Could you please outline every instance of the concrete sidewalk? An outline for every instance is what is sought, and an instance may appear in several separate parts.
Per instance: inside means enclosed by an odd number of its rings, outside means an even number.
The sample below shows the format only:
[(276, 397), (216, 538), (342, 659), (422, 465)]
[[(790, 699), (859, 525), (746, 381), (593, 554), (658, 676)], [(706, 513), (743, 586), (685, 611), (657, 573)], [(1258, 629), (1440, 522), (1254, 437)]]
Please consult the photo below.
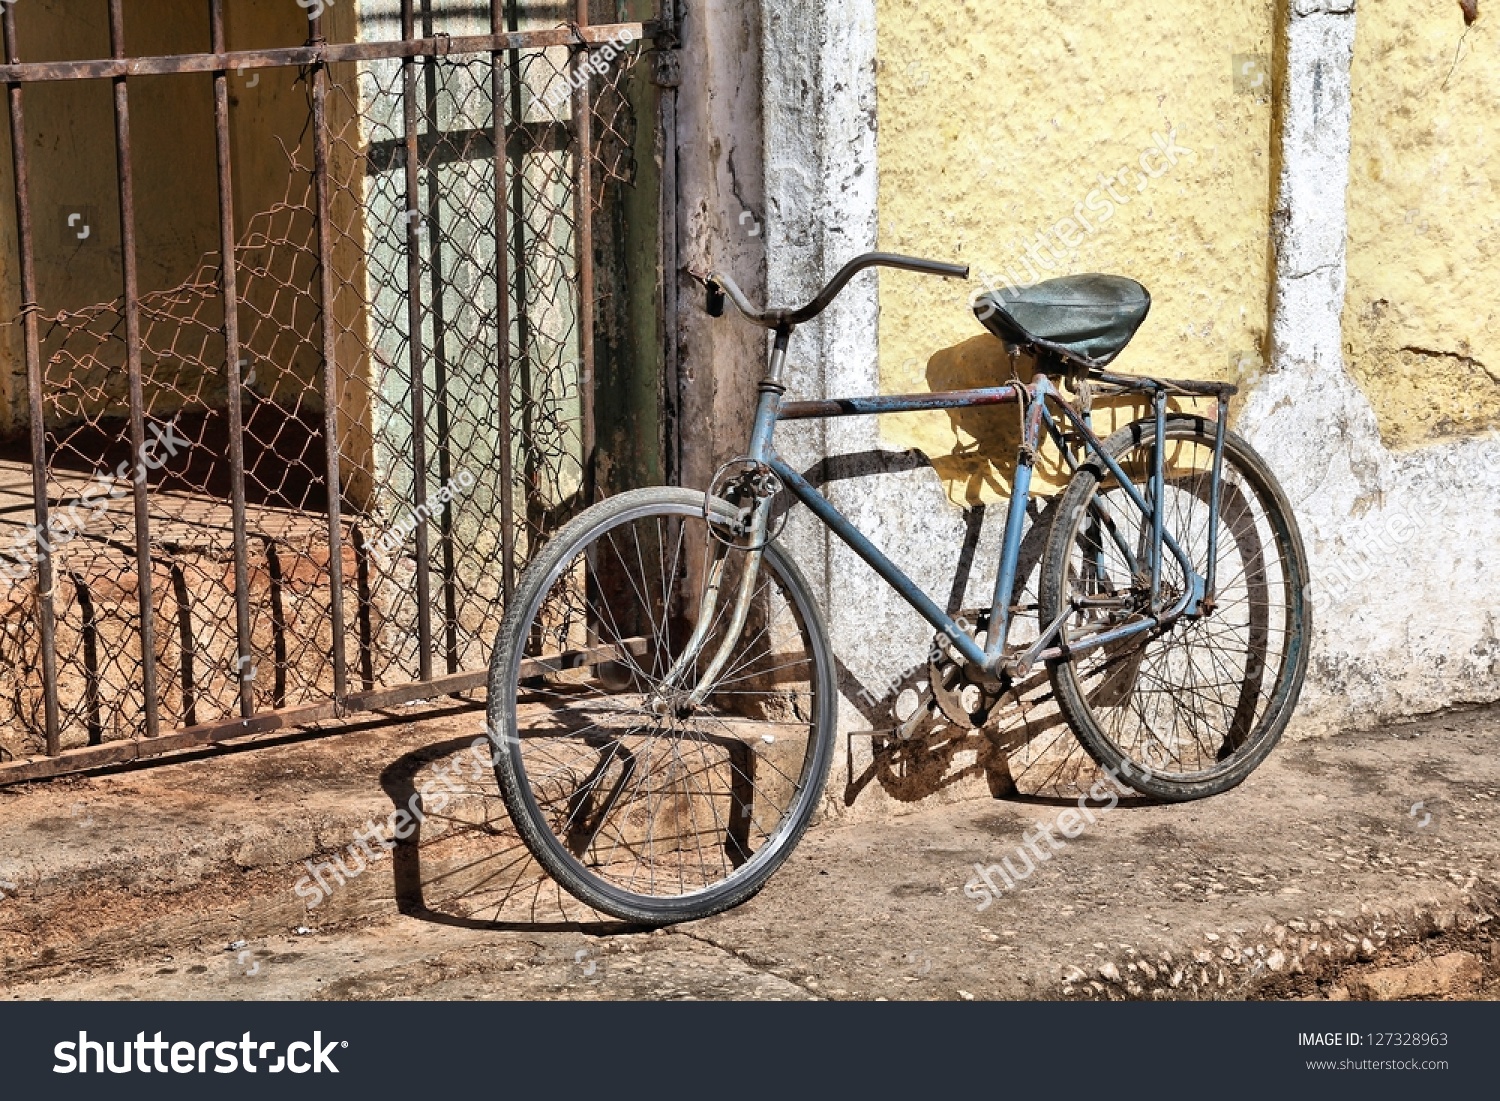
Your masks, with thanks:
[[(479, 712), (450, 712), (351, 732), (0, 792), (0, 969), (7, 998), (1004, 998), (1493, 997), (1500, 993), (1500, 941), (1491, 941), (1500, 875), (1500, 710), (1443, 715), (1374, 732), (1284, 744), (1246, 785), (1220, 798), (1178, 807), (1123, 802), (1065, 841), (1011, 890), (984, 906), (975, 865), (1027, 867), (1017, 852), (1038, 824), (1052, 825), (1077, 797), (1015, 796), (907, 804), (900, 815), (845, 810), (818, 824), (762, 895), (737, 911), (697, 924), (648, 934), (598, 919), (545, 879), (515, 838), (493, 786), (474, 785), (387, 859), (337, 877), (327, 865), (472, 741), (482, 724)], [(309, 909), (314, 869), (335, 889)]]

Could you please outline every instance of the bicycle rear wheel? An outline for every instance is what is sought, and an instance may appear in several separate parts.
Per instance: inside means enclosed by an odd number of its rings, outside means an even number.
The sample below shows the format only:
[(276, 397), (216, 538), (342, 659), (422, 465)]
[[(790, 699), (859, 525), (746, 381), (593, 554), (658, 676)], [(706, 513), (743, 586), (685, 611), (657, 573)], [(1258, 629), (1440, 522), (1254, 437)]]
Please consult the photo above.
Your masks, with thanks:
[[(1311, 623), (1306, 598), (1308, 571), (1305, 550), (1288, 502), (1267, 465), (1240, 436), (1227, 432), (1218, 530), (1216, 590), (1210, 612), (1050, 663), (1049, 670), (1060, 708), (1083, 745), (1098, 763), (1143, 794), (1169, 800), (1188, 800), (1217, 794), (1243, 781), (1270, 753), (1294, 711), (1306, 671)], [(1097, 459), (1082, 465), (1060, 502), (1044, 561), (1039, 618), (1049, 625), (1067, 608), (1063, 642), (1075, 641), (1149, 617), (1149, 575), (1142, 571), (1152, 526)], [(1206, 577), (1215, 423), (1199, 417), (1172, 416), (1166, 427), (1165, 529)], [(1156, 444), (1155, 421), (1142, 421), (1111, 436), (1104, 448), (1138, 487), (1146, 487)], [(1165, 549), (1161, 584), (1169, 607), (1187, 584), (1180, 562)]]
[[(728, 660), (715, 675), (712, 662), (732, 633), (734, 608), (753, 555), (735, 543), (727, 525), (737, 513), (716, 500), (711, 525), (702, 493), (663, 488), (630, 492), (593, 507), (561, 532), (526, 572), (502, 627), (491, 664), (489, 718), (500, 743), (495, 768), (510, 815), (537, 860), (571, 893), (594, 908), (627, 920), (661, 924), (698, 919), (737, 905), (753, 895), (790, 853), (815, 810), (833, 754), (836, 699), (833, 661), (822, 620), (798, 567), (776, 545), (767, 547), (754, 579), (750, 618), (732, 640)], [(696, 657), (682, 661), (706, 607), (708, 622)], [(716, 577), (719, 598), (703, 600)]]

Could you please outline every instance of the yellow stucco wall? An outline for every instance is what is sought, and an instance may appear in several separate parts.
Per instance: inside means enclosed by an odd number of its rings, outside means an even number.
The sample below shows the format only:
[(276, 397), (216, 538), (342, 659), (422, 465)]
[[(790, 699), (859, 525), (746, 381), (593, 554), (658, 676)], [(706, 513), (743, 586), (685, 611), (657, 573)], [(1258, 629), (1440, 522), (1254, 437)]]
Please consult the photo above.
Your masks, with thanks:
[[(1269, 66), (1276, 16), (1272, 0), (1225, 5), (1199, 0), (1166, 8), (1149, 0), (1083, 5), (1052, 0), (986, 4), (878, 0), (881, 248), (971, 264), (1001, 285), (1093, 270), (1128, 275), (1148, 285), (1154, 300), (1152, 315), (1117, 365), (1122, 370), (1216, 379), (1252, 376), (1263, 349), (1269, 290), (1272, 117)], [(1009, 370), (998, 340), (985, 335), (970, 311), (968, 296), (981, 287), (886, 272), (881, 285), (881, 382), (887, 393), (983, 384)], [(1005, 492), (1014, 455), (1015, 410), (1003, 408), (977, 412), (925, 414), (886, 419), (881, 429), (892, 443), (923, 449), (943, 476), (956, 502), (991, 500)], [(1175, 131), (1175, 145), (1191, 150), (1171, 165), (1159, 152), (1146, 157), (1154, 179), (1141, 172), (1142, 155)], [(1050, 269), (1039, 250), (1027, 270), (1025, 251), (1040, 233), (1053, 243)], [(1236, 56), (1247, 65), (1236, 85)], [(1114, 200), (1100, 174), (1113, 177)]]
[(1406, 448), (1433, 438), (1465, 434), (1500, 424), (1500, 214), (1500, 185), (1494, 162), (1500, 150), (1500, 13), (1481, 3), (1481, 18), (1466, 30), (1461, 8), (1449, 0), (1417, 0), (1359, 6), (1352, 77), (1353, 103), (1347, 295), (1343, 325), (1348, 365), (1375, 407), (1386, 444)]

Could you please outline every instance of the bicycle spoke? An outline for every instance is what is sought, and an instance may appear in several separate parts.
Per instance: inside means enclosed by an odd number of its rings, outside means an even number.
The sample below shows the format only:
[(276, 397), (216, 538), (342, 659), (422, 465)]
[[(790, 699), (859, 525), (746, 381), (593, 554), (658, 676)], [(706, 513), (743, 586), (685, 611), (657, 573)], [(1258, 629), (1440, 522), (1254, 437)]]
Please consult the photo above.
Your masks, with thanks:
[[(552, 588), (533, 599), (533, 620), (514, 634), (525, 643), (518, 662), (558, 653), (603, 651), (607, 658), (556, 670), (515, 685), (530, 711), (512, 710), (515, 737), (504, 760), (541, 814), (533, 816), (550, 842), (537, 851), (584, 898), (607, 888), (641, 908), (689, 900), (744, 879), (761, 879), (783, 856), (772, 843), (805, 823), (831, 749), (823, 701), (834, 699), (830, 665), (817, 659), (806, 616), (814, 609), (805, 591), (791, 588), (774, 550), (758, 556), (717, 541), (698, 501), (684, 504), (598, 527), (554, 562)], [(747, 569), (756, 569), (744, 628), (731, 638)], [(727, 658), (711, 685), (700, 682), (711, 661), (721, 653)], [(718, 598), (709, 611), (704, 586), (718, 584)], [(696, 632), (701, 645), (684, 661), (685, 648)]]
[[(1059, 694), (1066, 714), (1083, 735), (1097, 732), (1103, 746), (1169, 780), (1202, 780), (1225, 773), (1260, 732), (1283, 726), (1291, 641), (1301, 628), (1293, 610), (1300, 595), (1289, 580), (1305, 571), (1300, 546), (1291, 542), (1276, 503), (1232, 452), (1226, 455), (1217, 524), (1214, 603), (1203, 614), (1150, 629), (1123, 644), (1110, 644), (1053, 664), (1054, 676), (1075, 687)], [(1093, 479), (1086, 508), (1070, 504), (1061, 598), (1099, 596), (1110, 584), (1122, 607), (1078, 606), (1068, 618), (1067, 637), (1074, 645), (1148, 615), (1147, 596), (1115, 541), (1100, 538), (1093, 516), (1108, 516), (1124, 544), (1144, 561), (1150, 545), (1152, 522), (1114, 481)], [(1208, 431), (1179, 421), (1169, 442), (1169, 471), (1158, 498), (1164, 524), (1200, 577), (1207, 577), (1214, 446)], [(1169, 608), (1185, 594), (1188, 580), (1175, 554), (1163, 554), (1160, 599)], [(1149, 470), (1154, 441), (1130, 441), (1116, 459), (1131, 477)], [(1137, 484), (1149, 502), (1153, 489), (1144, 477)], [(1186, 472), (1172, 475), (1171, 464), (1179, 464)]]

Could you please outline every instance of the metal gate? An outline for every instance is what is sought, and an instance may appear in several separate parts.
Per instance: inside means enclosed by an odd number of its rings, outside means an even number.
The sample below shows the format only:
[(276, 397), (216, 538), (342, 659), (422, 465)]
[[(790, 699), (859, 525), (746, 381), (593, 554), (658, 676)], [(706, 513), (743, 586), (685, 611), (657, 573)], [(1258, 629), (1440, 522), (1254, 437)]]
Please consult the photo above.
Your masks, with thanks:
[[(596, 493), (599, 372), (643, 369), (628, 348), (664, 344), (671, 215), (642, 227), (640, 210), (670, 210), (669, 11), (636, 3), (476, 3), (460, 0), (264, 0), (227, 11), (225, 0), (175, 0), (132, 7), (127, 27), (121, 0), (38, 0), (2, 4), (10, 163), (0, 182), (13, 188), (14, 221), (1, 227), (0, 315), (16, 318), (0, 330), (0, 783), (120, 761), (477, 689), (515, 576), (542, 541)], [(646, 318), (621, 290), (646, 245), (657, 250), (643, 270), (659, 290)]]

